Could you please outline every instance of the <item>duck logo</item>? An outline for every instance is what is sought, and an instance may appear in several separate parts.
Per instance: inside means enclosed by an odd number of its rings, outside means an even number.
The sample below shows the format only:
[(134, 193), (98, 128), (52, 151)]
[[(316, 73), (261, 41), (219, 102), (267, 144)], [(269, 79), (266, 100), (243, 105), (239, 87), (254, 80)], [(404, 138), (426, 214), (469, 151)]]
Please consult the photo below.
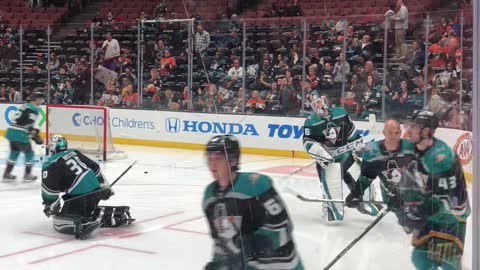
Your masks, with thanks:
[(338, 127), (333, 124), (331, 125), (327, 125), (327, 130), (326, 128), (323, 132), (325, 136), (325, 138), (331, 142), (332, 143), (336, 143), (338, 139), (340, 131), (340, 127)]

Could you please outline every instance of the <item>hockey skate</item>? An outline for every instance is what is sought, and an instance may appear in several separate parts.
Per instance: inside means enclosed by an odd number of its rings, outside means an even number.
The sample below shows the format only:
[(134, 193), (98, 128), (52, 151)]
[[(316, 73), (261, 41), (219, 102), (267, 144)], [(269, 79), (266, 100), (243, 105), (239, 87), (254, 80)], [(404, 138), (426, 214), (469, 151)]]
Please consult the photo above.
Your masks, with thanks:
[(23, 179), (25, 183), (26, 182), (32, 182), (37, 180), (37, 176), (35, 176), (31, 174), (25, 174)]
[(6, 172), (3, 176), (3, 182), (11, 182), (16, 180), (16, 176), (10, 174), (6, 174)]

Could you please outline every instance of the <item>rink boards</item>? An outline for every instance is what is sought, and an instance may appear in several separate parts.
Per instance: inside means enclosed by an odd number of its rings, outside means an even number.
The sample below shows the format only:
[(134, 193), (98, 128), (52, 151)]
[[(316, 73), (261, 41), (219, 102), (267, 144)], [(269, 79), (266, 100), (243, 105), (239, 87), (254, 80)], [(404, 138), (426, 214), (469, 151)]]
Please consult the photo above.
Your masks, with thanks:
[[(109, 123), (112, 138), (114, 143), (152, 146), (202, 150), (209, 138), (217, 134), (231, 134), (239, 137), (243, 153), (265, 155), (295, 157), (308, 157), (304, 152), (302, 142), (303, 127), (304, 118), (296, 117), (263, 116), (251, 115), (219, 114), (117, 109), (109, 109), (109, 119), (105, 119), (97, 112), (90, 112), (84, 109), (77, 109), (73, 108), (63, 109), (55, 117), (57, 128), (61, 127), (62, 134), (72, 139), (94, 140), (105, 120)], [(471, 132), (453, 129), (438, 128), (435, 135), (449, 144), (459, 156), (465, 171), (470, 179), (472, 169), (471, 164), (473, 148), (471, 136)], [(369, 135), (375, 138), (382, 138), (383, 123), (378, 122), (373, 126), (367, 122), (361, 121), (355, 121), (355, 125), (363, 136)], [(8, 126), (19, 105), (5, 104), (0, 104), (0, 113), (3, 117), (0, 122), (0, 132), (4, 132)], [(43, 133), (46, 129), (45, 107), (42, 107), (41, 114), (36, 123)]]

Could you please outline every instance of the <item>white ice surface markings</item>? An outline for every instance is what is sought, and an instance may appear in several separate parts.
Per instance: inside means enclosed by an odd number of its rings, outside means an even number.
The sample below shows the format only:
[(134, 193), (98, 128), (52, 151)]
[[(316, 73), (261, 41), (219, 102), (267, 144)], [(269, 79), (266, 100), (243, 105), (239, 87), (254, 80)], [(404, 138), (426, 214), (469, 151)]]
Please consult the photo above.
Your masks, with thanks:
[[(105, 174), (112, 182), (134, 159), (139, 162), (115, 187), (116, 195), (103, 205), (130, 205), (132, 216), (138, 220), (130, 227), (118, 229), (99, 229), (95, 238), (84, 241), (75, 241), (72, 237), (54, 232), (50, 220), (43, 216), (39, 183), (23, 184), (20, 180), (14, 183), (0, 183), (0, 201), (3, 209), (0, 213), (1, 226), (0, 235), (0, 269), (39, 269), (60, 270), (66, 267), (70, 270), (99, 269), (202, 269), (211, 256), (211, 242), (201, 208), (202, 190), (211, 180), (202, 152), (140, 147), (119, 146), (130, 155), (127, 160), (102, 163)], [(295, 240), (307, 269), (321, 269), (374, 219), (358, 213), (347, 208), (345, 221), (339, 225), (324, 225), (319, 204), (302, 202), (288, 194), (282, 194), (294, 222)], [(347, 269), (370, 270), (383, 269), (404, 270), (413, 269), (410, 262), (410, 239), (397, 224), (394, 216), (390, 213), (332, 269)], [(242, 171), (253, 171), (278, 166), (305, 166), (310, 160), (265, 157), (261, 156), (242, 156)], [(297, 187), (299, 192), (315, 195), (318, 184), (314, 178), (295, 176), (287, 180)], [(467, 242), (465, 261), (470, 257), (470, 242)], [(23, 168), (17, 167), (13, 173), (23, 176)], [(7, 153), (7, 145), (0, 142), (0, 151)], [(275, 180), (281, 179), (284, 175), (272, 174)], [(38, 176), (40, 171), (38, 167), (33, 170)]]

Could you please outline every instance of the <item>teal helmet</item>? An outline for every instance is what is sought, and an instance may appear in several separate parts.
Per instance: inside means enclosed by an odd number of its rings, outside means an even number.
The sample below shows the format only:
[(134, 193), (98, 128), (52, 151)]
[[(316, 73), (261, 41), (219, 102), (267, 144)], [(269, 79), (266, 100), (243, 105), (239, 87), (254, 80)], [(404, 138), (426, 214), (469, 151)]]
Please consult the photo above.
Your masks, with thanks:
[(63, 136), (59, 135), (54, 135), (50, 140), (48, 145), (48, 149), (51, 154), (55, 154), (60, 152), (65, 151), (68, 149), (68, 141)]

